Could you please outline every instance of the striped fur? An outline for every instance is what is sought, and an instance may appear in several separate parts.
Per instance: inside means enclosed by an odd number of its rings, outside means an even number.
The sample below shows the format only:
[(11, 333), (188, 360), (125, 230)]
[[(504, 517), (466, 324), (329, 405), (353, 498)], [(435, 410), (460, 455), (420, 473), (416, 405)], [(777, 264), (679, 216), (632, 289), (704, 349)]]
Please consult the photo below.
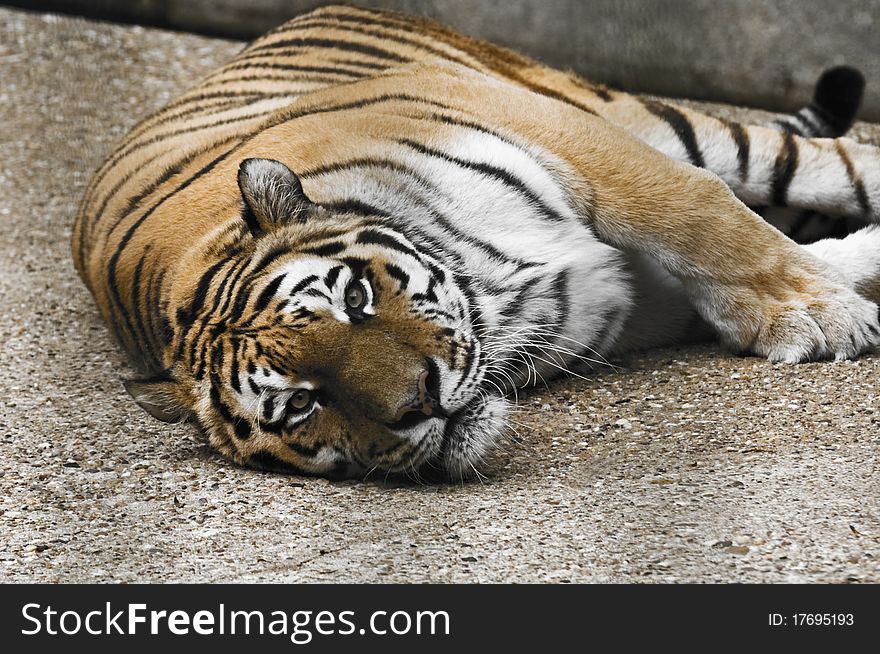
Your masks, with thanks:
[[(837, 138), (847, 133), (854, 121), (862, 99), (865, 83), (864, 78), (859, 71), (844, 65), (826, 70), (818, 80), (812, 101), (796, 113), (773, 121), (770, 125), (782, 132), (804, 137), (816, 137)], [(863, 216), (830, 216), (814, 210), (779, 207), (755, 208), (763, 218), (792, 239), (800, 243), (811, 243), (827, 238), (841, 238), (866, 226)]]
[(745, 207), (778, 205), (877, 222), (880, 217), (880, 160), (877, 149), (846, 139), (809, 138), (770, 127), (737, 124), (604, 88), (418, 18), (347, 7), (326, 7), (292, 20), (252, 43), (228, 64), (134, 128), (96, 173), (82, 201), (71, 240), (75, 264), (116, 336), (146, 376), (126, 386), (141, 406), (162, 420), (188, 420), (200, 427), (217, 450), (233, 460), (268, 469), (332, 475), (362, 474), (373, 469), (412, 472), (431, 464), (461, 477), (471, 473), (503, 433), (510, 391), (583, 363), (602, 363), (607, 354), (686, 339), (700, 318), (733, 347), (783, 361), (853, 357), (878, 343), (879, 233), (867, 228), (835, 245), (798, 246)]

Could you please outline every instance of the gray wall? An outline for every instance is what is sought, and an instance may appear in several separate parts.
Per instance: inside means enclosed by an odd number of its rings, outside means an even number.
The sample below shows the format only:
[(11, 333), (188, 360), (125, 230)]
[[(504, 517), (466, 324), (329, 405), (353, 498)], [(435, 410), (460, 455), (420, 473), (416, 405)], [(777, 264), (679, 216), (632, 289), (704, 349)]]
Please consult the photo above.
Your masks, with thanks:
[[(589, 78), (623, 88), (667, 95), (734, 102), (775, 109), (794, 109), (809, 98), (812, 84), (824, 67), (845, 62), (862, 69), (869, 81), (863, 118), (880, 121), (880, 0), (588, 0), (359, 0), (358, 5), (387, 7), (434, 17), (472, 35), (512, 46), (552, 65), (576, 70)], [(249, 38), (305, 10), (328, 3), (320, 0), (15, 0), (6, 3), (33, 9), (47, 8), (237, 38)]]

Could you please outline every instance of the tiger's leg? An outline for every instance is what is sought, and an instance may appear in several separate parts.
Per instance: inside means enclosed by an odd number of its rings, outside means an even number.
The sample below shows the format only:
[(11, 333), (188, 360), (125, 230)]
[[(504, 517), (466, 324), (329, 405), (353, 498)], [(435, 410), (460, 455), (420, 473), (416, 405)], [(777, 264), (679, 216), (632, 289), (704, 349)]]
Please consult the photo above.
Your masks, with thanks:
[[(650, 257), (631, 253), (628, 258), (627, 269), (630, 275), (634, 294), (633, 307), (613, 349), (614, 353), (621, 354), (629, 351), (711, 338), (711, 330), (700, 317), (687, 295), (684, 285)], [(827, 238), (802, 247), (811, 254), (831, 265), (847, 284), (864, 297), (876, 303), (880, 303), (880, 225), (873, 225), (840, 238)]]
[[(588, 134), (584, 128), (585, 138), (563, 155), (586, 177), (585, 195), (596, 189), (591, 222), (598, 236), (610, 244), (652, 257), (681, 282), (686, 297), (728, 345), (776, 360), (790, 362), (829, 357), (840, 359), (854, 356), (880, 343), (877, 305), (860, 295), (846, 275), (785, 237), (740, 202), (720, 178), (704, 170), (682, 164), (650, 148), (626, 142), (621, 135)], [(876, 196), (880, 191), (880, 174), (870, 189)]]

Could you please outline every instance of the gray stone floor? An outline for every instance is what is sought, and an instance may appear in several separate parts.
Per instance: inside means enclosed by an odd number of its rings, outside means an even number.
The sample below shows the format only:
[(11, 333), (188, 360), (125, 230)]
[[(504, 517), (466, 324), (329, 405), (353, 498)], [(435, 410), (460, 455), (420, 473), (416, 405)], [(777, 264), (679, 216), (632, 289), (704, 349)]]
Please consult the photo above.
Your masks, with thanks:
[[(237, 50), (239, 43), (0, 10), (0, 394), (0, 570), (5, 581), (146, 581), (731, 582), (880, 582), (880, 407), (877, 400), (880, 356), (845, 363), (784, 366), (729, 355), (710, 347), (661, 350), (582, 380), (560, 381), (524, 397), (515, 420), (519, 436), (487, 468), (487, 480), (463, 485), (409, 485), (382, 481), (340, 483), (263, 474), (234, 467), (212, 455), (189, 429), (154, 423), (127, 398), (118, 380), (130, 373), (69, 262), (68, 241), (71, 220), (84, 185), (111, 145), (138, 119)], [(855, 135), (880, 140), (880, 127), (860, 124)], [(728, 116), (746, 114), (715, 106)]]

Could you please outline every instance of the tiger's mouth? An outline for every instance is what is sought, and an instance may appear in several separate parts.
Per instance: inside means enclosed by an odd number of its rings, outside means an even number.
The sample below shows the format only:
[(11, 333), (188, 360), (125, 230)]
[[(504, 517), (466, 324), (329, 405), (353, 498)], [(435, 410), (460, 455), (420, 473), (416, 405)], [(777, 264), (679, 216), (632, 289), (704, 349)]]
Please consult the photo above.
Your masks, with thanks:
[(431, 470), (435, 475), (439, 470), (447, 480), (459, 481), (480, 476), (479, 467), (491, 451), (498, 447), (506, 428), (506, 418), (509, 412), (510, 404), (508, 400), (500, 396), (480, 396), (470, 404), (465, 406), (448, 416), (439, 443), (432, 456), (428, 457), (421, 466), (423, 470)]

